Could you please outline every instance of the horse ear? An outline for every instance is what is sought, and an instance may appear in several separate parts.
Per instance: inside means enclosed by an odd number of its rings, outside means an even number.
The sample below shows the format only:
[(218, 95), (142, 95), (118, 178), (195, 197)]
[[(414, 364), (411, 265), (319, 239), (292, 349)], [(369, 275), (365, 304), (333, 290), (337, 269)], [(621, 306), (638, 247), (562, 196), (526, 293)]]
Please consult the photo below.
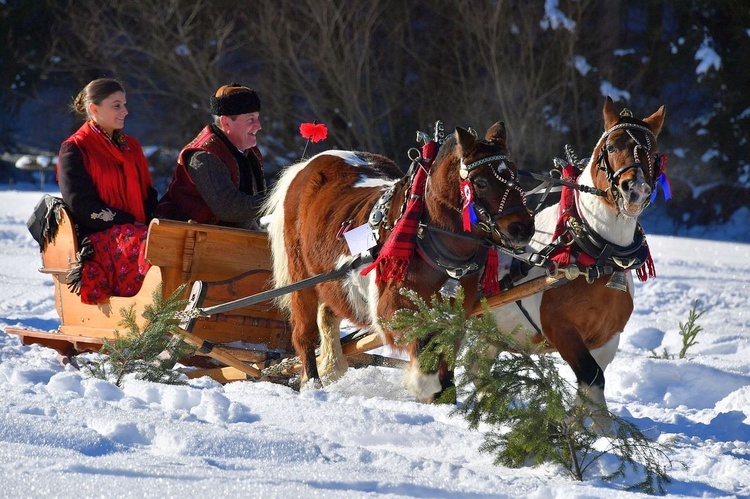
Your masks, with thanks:
[(455, 129), (455, 133), (457, 142), (460, 148), (460, 155), (464, 157), (466, 153), (476, 140), (473, 134), (472, 134), (467, 130), (461, 127), (457, 126)]
[(603, 109), (604, 125), (604, 129), (607, 130), (616, 124), (619, 120), (620, 116), (617, 110), (611, 97), (607, 96), (604, 105)]
[(485, 140), (492, 142), (498, 141), (505, 142), (507, 139), (507, 131), (504, 122), (498, 121), (490, 127), (487, 131), (485, 135)]
[(662, 127), (665, 117), (666, 110), (666, 106), (662, 105), (655, 113), (648, 117), (643, 120), (649, 127), (654, 134), (654, 136), (658, 136)]

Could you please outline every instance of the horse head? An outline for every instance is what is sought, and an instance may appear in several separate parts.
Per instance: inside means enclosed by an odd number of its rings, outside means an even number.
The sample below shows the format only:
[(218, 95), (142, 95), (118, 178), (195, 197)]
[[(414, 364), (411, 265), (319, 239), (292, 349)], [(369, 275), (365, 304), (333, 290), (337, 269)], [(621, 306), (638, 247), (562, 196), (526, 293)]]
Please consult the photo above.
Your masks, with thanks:
[(594, 154), (596, 170), (592, 171), (594, 186), (608, 193), (605, 200), (625, 217), (637, 218), (650, 203), (654, 185), (662, 171), (661, 157), (658, 153), (657, 137), (662, 127), (665, 116), (665, 106), (661, 106), (654, 114), (642, 120), (636, 119), (626, 108), (619, 114), (611, 98), (607, 97), (603, 110), (605, 131), (597, 144)]
[(488, 240), (492, 244), (512, 248), (523, 248), (530, 240), (534, 232), (533, 216), (526, 206), (525, 191), (519, 186), (517, 165), (510, 158), (506, 141), (506, 131), (504, 123), (498, 121), (487, 130), (484, 139), (480, 140), (471, 132), (461, 127), (456, 127), (454, 134), (455, 145), (453, 158), (457, 161), (458, 183), (461, 187), (460, 194), (461, 207), (468, 206), (476, 215), (471, 228), (472, 234)]

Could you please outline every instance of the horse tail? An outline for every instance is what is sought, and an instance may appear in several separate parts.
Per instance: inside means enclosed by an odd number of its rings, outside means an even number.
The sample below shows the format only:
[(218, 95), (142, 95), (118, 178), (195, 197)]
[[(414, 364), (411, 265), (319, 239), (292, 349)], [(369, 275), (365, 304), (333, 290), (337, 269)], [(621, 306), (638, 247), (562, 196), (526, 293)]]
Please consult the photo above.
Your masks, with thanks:
[[(289, 274), (287, 249), (284, 238), (284, 227), (285, 223), (284, 204), (289, 187), (296, 176), (307, 164), (309, 159), (286, 168), (273, 188), (262, 207), (261, 212), (266, 223), (271, 252), (272, 261), (274, 286), (277, 288), (291, 284), (291, 279)], [(291, 299), (288, 293), (276, 299), (277, 306), (291, 312)]]

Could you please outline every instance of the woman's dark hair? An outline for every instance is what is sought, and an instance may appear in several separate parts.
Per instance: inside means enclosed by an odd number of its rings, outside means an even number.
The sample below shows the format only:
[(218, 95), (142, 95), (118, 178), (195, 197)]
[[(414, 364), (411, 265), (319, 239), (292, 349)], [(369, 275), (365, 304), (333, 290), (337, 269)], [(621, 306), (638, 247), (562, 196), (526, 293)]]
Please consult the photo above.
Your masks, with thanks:
[(74, 112), (86, 116), (88, 115), (88, 105), (91, 103), (98, 105), (105, 99), (116, 92), (125, 92), (124, 88), (117, 80), (110, 78), (99, 78), (88, 83), (74, 99), (71, 106)]

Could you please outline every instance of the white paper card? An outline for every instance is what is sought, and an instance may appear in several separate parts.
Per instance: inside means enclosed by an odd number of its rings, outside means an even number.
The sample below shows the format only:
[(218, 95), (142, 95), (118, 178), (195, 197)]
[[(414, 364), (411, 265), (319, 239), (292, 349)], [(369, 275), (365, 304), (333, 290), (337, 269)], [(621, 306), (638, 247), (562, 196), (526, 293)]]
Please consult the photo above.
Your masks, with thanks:
[(363, 224), (344, 233), (344, 236), (352, 255), (356, 255), (364, 252), (371, 248), (376, 246), (377, 242), (370, 228), (369, 224)]

